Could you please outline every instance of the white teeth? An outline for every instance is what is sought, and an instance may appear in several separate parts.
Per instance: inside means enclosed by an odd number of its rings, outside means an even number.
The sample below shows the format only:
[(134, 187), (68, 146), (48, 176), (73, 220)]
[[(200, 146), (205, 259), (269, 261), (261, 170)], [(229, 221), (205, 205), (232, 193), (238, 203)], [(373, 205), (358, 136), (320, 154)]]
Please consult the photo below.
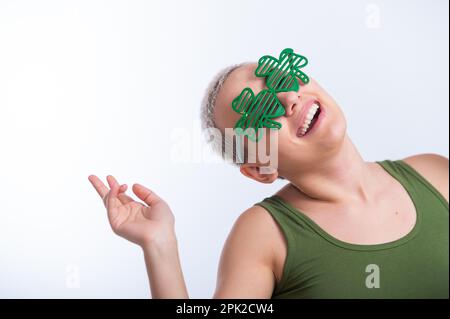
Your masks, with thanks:
[(310, 109), (306, 117), (305, 121), (302, 126), (302, 128), (304, 127), (308, 127), (311, 122), (311, 121), (316, 113), (318, 109), (319, 108), (317, 104), (314, 104)]
[(319, 107), (317, 104), (314, 104), (309, 110), (304, 122), (300, 129), (300, 132), (303, 136), (308, 131), (310, 124)]

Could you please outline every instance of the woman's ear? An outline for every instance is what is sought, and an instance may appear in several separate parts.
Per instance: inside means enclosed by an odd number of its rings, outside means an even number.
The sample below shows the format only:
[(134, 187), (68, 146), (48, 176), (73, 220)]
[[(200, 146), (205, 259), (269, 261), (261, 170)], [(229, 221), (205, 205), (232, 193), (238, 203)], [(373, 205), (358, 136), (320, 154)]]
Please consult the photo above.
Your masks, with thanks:
[(269, 184), (275, 181), (278, 177), (278, 171), (275, 169), (270, 168), (262, 166), (259, 166), (255, 164), (249, 164), (245, 163), (240, 166), (240, 172), (247, 177), (248, 177), (256, 181)]

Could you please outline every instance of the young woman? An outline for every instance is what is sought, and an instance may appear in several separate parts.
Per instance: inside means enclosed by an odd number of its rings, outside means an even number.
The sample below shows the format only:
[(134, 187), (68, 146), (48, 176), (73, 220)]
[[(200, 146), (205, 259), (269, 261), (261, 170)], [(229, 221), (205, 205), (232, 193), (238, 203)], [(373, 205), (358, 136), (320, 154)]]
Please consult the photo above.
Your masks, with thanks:
[[(238, 218), (224, 246), (219, 267), (215, 298), (448, 298), (449, 284), (449, 229), (448, 190), (449, 166), (448, 159), (435, 154), (421, 154), (394, 161), (365, 162), (347, 134), (345, 117), (338, 105), (316, 81), (312, 80), (297, 91), (278, 93), (278, 98), (287, 112), (276, 120), (283, 125), (278, 132), (278, 166), (269, 173), (262, 171), (263, 163), (245, 161), (238, 166), (242, 174), (259, 182), (270, 183), (280, 177), (290, 182), (275, 194), (251, 207)], [(176, 236), (174, 230), (174, 217), (167, 203), (146, 187), (135, 183), (132, 188), (135, 195), (146, 204), (136, 202), (126, 194), (127, 185), (121, 185), (111, 176), (107, 177), (109, 187), (105, 186), (98, 177), (90, 175), (89, 179), (103, 200), (107, 210), (110, 224), (115, 233), (141, 246), (144, 253), (153, 298), (189, 298), (179, 261)], [(256, 64), (243, 64), (223, 70), (212, 83), (204, 101), (203, 116), (204, 127), (216, 127), (222, 131), (235, 125), (240, 116), (230, 108), (232, 100), (247, 86), (256, 94), (266, 86), (265, 80), (254, 75)], [(375, 121), (382, 121), (384, 114), (380, 115)]]

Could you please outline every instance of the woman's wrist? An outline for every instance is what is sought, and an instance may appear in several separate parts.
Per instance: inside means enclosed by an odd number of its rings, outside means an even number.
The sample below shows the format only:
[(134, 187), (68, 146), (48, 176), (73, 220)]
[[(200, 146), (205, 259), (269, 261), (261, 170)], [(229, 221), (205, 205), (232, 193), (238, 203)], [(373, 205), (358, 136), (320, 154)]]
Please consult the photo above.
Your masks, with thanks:
[(151, 290), (152, 298), (189, 298), (182, 271), (178, 251), (178, 247), (176, 237), (173, 235), (165, 238), (159, 241), (153, 241), (141, 246), (143, 250)]
[(175, 233), (174, 233), (159, 239), (155, 239), (151, 241), (143, 243), (141, 247), (145, 255), (157, 257), (158, 256), (169, 256), (174, 254), (178, 255), (178, 246), (177, 239)]

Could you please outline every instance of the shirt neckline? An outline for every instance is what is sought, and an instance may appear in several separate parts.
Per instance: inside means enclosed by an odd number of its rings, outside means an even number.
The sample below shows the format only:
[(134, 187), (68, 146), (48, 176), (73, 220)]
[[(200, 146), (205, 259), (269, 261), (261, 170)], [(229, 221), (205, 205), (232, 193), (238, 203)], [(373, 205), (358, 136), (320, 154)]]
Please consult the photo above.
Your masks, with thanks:
[(398, 177), (396, 173), (388, 167), (389, 159), (384, 161), (374, 161), (379, 165), (401, 184), (401, 185), (406, 191), (414, 205), (416, 214), (416, 221), (414, 226), (407, 234), (400, 238), (389, 242), (377, 244), (359, 244), (346, 242), (338, 239), (327, 232), (320, 226), (305, 214), (301, 211), (293, 206), (278, 195), (273, 195), (271, 198), (275, 200), (291, 212), (295, 214), (304, 221), (316, 232), (327, 241), (337, 246), (350, 250), (365, 251), (369, 251), (390, 249), (404, 244), (416, 236), (420, 229), (422, 221), (422, 214), (420, 205), (414, 193), (406, 183), (404, 183), (402, 179)]

